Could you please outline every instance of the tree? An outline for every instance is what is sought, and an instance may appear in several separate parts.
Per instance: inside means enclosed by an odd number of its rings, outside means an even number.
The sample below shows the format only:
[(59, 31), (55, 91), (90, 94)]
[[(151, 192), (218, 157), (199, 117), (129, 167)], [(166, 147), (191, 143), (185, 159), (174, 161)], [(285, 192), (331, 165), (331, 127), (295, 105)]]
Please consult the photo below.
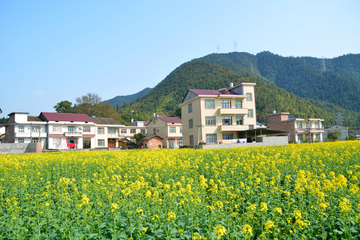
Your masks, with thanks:
[(136, 133), (138, 134), (134, 134), (134, 139), (135, 137), (137, 143), (138, 145), (145, 136), (141, 133)]
[(328, 141), (335, 141), (339, 139), (341, 135), (341, 132), (339, 131), (332, 131), (330, 132), (329, 132), (326, 138)]
[(54, 109), (57, 111), (55, 112), (62, 113), (74, 113), (76, 112), (75, 107), (72, 107), (72, 102), (65, 100), (66, 101), (62, 101), (58, 103), (56, 103), (58, 104), (54, 106)]
[(109, 118), (113, 118), (119, 121), (121, 120), (121, 116), (112, 108), (110, 103), (106, 102), (107, 103), (101, 102), (101, 96), (100, 98), (97, 94), (91, 93), (87, 93), (89, 94), (84, 95), (81, 97), (76, 98), (77, 105), (76, 106), (76, 112), (82, 114), (86, 114), (91, 117), (93, 116), (100, 117)]

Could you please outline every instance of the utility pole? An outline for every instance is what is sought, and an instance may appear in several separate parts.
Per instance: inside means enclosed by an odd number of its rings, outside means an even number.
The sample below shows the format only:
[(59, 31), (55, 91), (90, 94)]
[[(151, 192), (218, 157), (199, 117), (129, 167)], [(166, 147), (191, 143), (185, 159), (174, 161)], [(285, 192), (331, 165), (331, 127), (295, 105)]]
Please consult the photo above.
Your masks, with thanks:
[(336, 113), (337, 119), (337, 121), (338, 125), (342, 126), (343, 118), (342, 120), (343, 116), (343, 113), (342, 112), (338, 112)]

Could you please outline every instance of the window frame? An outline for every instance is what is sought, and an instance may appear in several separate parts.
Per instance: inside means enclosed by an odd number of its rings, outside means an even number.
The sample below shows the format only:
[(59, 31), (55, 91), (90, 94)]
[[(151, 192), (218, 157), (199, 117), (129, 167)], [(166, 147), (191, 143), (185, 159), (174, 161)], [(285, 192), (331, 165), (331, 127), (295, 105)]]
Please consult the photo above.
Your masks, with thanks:
[(130, 129), (130, 133), (132, 134), (136, 134), (136, 129)]
[(193, 135), (189, 135), (189, 137), (190, 145), (193, 146), (194, 144), (194, 136)]
[[(206, 144), (216, 144), (217, 142), (217, 134), (211, 133), (213, 134), (206, 134)], [(214, 140), (216, 141), (213, 141)]]
[(236, 116), (236, 125), (244, 125), (244, 117), (242, 116)]
[[(98, 127), (97, 132), (97, 134), (105, 134), (105, 132), (104, 127)], [(101, 130), (102, 130), (102, 131), (101, 132)]]
[[(105, 146), (105, 139), (98, 139), (98, 146)], [(102, 144), (99, 143), (103, 142), (102, 143)]]
[[(205, 125), (208, 126), (216, 126), (216, 117), (214, 116), (205, 116)], [(211, 124), (212, 122), (214, 124)], [(209, 122), (210, 124), (208, 124)]]
[[(243, 108), (243, 105), (242, 100), (235, 100), (235, 107), (238, 108)], [(238, 107), (238, 103), (240, 102), (240, 107)]]
[(188, 113), (192, 113), (193, 109), (192, 111), (192, 103), (189, 103), (188, 106)]
[[(122, 134), (126, 134), (127, 133), (127, 129), (125, 128), (121, 128), (121, 132)], [(125, 130), (125, 131), (124, 132), (124, 130)]]
[(176, 133), (176, 127), (169, 127), (169, 133)]
[[(234, 134), (232, 133), (222, 133), (222, 139), (225, 140), (229, 140), (234, 139)], [(230, 136), (231, 134), (231, 138), (225, 137), (226, 136)]]
[[(206, 99), (204, 100), (205, 108), (206, 109), (215, 109), (215, 100), (213, 99)], [(214, 107), (208, 107), (208, 104), (212, 105)]]
[[(232, 125), (232, 117), (228, 117), (224, 116), (226, 117), (222, 117), (222, 125), (224, 126), (228, 126)], [(226, 121), (223, 120), (229, 120), (229, 124), (226, 124)]]
[(253, 118), (254, 117), (254, 113), (253, 109), (248, 109), (248, 118)]
[(221, 100), (221, 108), (231, 108), (231, 100)]
[(189, 119), (189, 129), (192, 129), (193, 127), (193, 119)]
[(253, 96), (252, 98), (252, 93), (246, 93), (246, 97), (247, 95), (246, 100), (249, 101), (254, 101), (252, 100)]
[(18, 126), (18, 132), (25, 132), (25, 126)]
[(108, 127), (107, 130), (107, 134), (116, 134), (116, 128), (112, 127)]

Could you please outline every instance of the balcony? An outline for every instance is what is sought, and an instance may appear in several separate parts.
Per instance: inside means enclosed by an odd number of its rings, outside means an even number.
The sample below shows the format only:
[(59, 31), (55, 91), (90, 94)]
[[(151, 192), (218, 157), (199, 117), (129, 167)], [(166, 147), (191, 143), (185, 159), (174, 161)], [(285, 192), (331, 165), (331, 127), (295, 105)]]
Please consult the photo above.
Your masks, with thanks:
[(296, 128), (295, 131), (296, 132), (308, 133), (311, 132), (324, 132), (324, 128), (323, 127), (321, 128)]
[(82, 132), (64, 132), (64, 136), (69, 137), (77, 137), (82, 136)]
[(249, 129), (247, 125), (220, 125), (220, 131), (223, 132), (233, 132), (247, 130)]
[(219, 108), (219, 114), (222, 115), (243, 115), (248, 114), (248, 109), (240, 108)]
[(16, 138), (37, 138), (35, 137), (45, 138), (47, 137), (47, 133), (41, 132), (42, 133), (36, 132), (16, 132), (15, 135)]

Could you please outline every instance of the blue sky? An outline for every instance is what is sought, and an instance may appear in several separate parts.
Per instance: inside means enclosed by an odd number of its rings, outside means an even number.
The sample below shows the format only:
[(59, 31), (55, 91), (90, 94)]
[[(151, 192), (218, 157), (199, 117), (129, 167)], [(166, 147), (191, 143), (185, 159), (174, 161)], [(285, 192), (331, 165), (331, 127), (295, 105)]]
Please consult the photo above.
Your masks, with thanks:
[(0, 5), (0, 107), (3, 112), (0, 117), (5, 117), (12, 112), (28, 112), (36, 117), (41, 111), (54, 112), (54, 107), (59, 101), (67, 100), (74, 103), (76, 98), (89, 93), (97, 93), (104, 101), (116, 96), (133, 94), (147, 87), (153, 87), (165, 78), (170, 72), (183, 63), (212, 53), (245, 52), (256, 54), (263, 51), (267, 51), (284, 56), (306, 56), (331, 58), (350, 53), (360, 53), (360, 0), (331, 1), (315, 0), (272, 1), (264, 0), (249, 1), (209, 0), (175, 0), (93, 1), (89, 0), (77, 1), (1, 0)]

